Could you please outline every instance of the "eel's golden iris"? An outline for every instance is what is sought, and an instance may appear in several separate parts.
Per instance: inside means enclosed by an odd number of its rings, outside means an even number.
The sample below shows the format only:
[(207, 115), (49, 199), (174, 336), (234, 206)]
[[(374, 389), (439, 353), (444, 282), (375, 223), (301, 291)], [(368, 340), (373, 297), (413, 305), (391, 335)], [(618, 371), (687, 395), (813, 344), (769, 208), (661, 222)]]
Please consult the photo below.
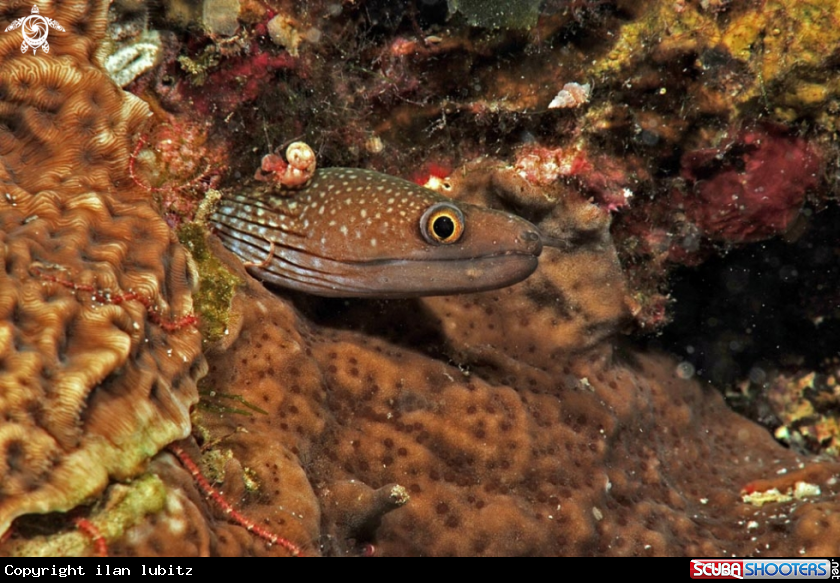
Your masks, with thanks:
[(442, 244), (449, 244), (457, 242), (463, 235), (465, 224), (463, 213), (453, 204), (444, 202), (432, 205), (422, 216), (420, 225), (423, 236), (429, 243)]

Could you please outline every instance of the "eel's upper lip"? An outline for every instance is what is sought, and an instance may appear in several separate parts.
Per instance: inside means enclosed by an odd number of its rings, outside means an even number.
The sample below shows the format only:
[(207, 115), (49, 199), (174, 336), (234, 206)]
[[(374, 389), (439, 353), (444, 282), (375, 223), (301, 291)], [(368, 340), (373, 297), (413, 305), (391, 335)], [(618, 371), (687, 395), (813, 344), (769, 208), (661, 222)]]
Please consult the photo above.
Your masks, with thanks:
[(347, 261), (341, 262), (350, 265), (393, 265), (403, 263), (426, 263), (430, 264), (441, 263), (449, 263), (483, 261), (501, 258), (512, 257), (531, 258), (535, 259), (539, 257), (542, 246), (540, 245), (539, 251), (534, 253), (517, 250), (508, 250), (500, 252), (483, 255), (474, 256), (433, 258), (419, 257), (403, 257), (383, 258), (365, 261)]

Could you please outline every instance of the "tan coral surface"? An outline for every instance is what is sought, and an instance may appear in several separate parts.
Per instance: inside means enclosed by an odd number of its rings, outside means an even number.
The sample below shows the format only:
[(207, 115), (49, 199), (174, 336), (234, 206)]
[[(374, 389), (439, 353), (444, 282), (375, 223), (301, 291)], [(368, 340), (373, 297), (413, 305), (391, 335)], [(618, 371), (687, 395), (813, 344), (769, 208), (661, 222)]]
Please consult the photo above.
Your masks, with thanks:
[[(69, 510), (105, 488), (110, 478), (125, 479), (140, 472), (145, 461), (170, 442), (190, 433), (189, 409), (197, 400), (195, 381), (203, 369), (199, 333), (190, 323), (192, 278), (187, 255), (150, 204), (149, 194), (135, 185), (128, 174), (132, 140), (149, 115), (145, 104), (116, 87), (92, 60), (105, 30), (107, 2), (75, 2), (41, 3), (42, 13), (60, 23), (67, 32), (49, 31), (50, 52), (21, 52), (21, 30), (0, 35), (0, 346), (0, 533), (5, 532), (14, 518), (23, 514)], [(31, 2), (11, 1), (0, 10), (0, 29), (30, 12)]]
[[(679, 377), (677, 363), (667, 357), (634, 352), (615, 339), (615, 331), (626, 318), (623, 281), (607, 231), (608, 216), (562, 188), (533, 191), (509, 170), (487, 163), (474, 166), (451, 185), (454, 194), (500, 207), (516, 200), (562, 248), (546, 248), (536, 275), (515, 287), (482, 294), (411, 301), (349, 302), (294, 296), (294, 303), (263, 288), (211, 237), (211, 247), (247, 284), (234, 296), (229, 334), (209, 350), (210, 372), (202, 382), (207, 395), (199, 421), (207, 470), (242, 514), (300, 545), (306, 554), (367, 555), (650, 555), (737, 556), (833, 555), (838, 552), (835, 463), (815, 463), (777, 445), (765, 430), (728, 410), (716, 390)], [(267, 547), (201, 501), (183, 471), (168, 478), (181, 502), (148, 526), (133, 528), (114, 553), (288, 554), (280, 547)], [(819, 486), (820, 495), (758, 507), (743, 500), (741, 492), (792, 489), (797, 481)], [(409, 500), (388, 504), (395, 483), (403, 488)]]

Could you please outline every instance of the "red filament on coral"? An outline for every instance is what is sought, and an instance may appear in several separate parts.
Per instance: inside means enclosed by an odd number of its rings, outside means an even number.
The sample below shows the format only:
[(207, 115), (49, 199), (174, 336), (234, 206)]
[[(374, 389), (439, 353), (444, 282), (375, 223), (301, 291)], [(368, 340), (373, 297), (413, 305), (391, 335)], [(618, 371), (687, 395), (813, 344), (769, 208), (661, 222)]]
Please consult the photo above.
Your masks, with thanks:
[(121, 293), (114, 293), (108, 290), (99, 289), (89, 284), (81, 284), (46, 273), (33, 266), (30, 271), (37, 277), (45, 281), (57, 284), (77, 292), (90, 293), (93, 300), (104, 304), (120, 305), (128, 301), (137, 301), (145, 308), (151, 321), (168, 332), (175, 332), (189, 326), (194, 326), (199, 322), (196, 314), (188, 314), (175, 319), (166, 320), (162, 317), (150, 299), (139, 293), (132, 291)]
[(74, 520), (74, 522), (77, 528), (91, 539), (94, 545), (94, 556), (99, 557), (108, 557), (108, 552), (107, 543), (100, 530), (91, 522), (87, 519), (83, 518), (78, 518)]
[(299, 556), (301, 552), (300, 548), (292, 542), (261, 527), (235, 510), (223, 497), (221, 493), (214, 488), (201, 473), (197, 465), (181, 447), (173, 444), (169, 446), (169, 450), (174, 454), (191, 475), (199, 488), (206, 497), (213, 500), (232, 520), (257, 536), (270, 543), (279, 545), (284, 548), (293, 556)]
[(1, 535), (0, 536), (0, 545), (2, 545), (10, 539), (12, 535), (14, 527), (12, 526), (6, 530), (6, 532)]

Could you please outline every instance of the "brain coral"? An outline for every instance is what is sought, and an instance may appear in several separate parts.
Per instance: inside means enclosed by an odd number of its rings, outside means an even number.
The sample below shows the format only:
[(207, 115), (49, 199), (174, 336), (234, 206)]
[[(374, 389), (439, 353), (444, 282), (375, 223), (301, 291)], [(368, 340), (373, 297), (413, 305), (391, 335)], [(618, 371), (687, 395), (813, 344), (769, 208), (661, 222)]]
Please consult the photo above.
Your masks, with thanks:
[[(0, 533), (5, 532), (13, 519), (23, 514), (68, 510), (104, 488), (111, 478), (124, 479), (137, 473), (147, 459), (171, 441), (190, 432), (189, 408), (198, 400), (194, 381), (203, 369), (199, 334), (192, 325), (191, 277), (188, 257), (150, 204), (148, 194), (135, 186), (127, 173), (132, 137), (149, 115), (144, 103), (118, 89), (94, 62), (95, 52), (105, 30), (107, 2), (78, 1), (41, 4), (43, 14), (58, 21), (67, 32), (49, 32), (50, 53), (20, 53), (20, 30), (0, 35), (0, 331)], [(0, 9), (0, 29), (30, 12), (31, 3), (13, 0)]]
[[(537, 272), (521, 284), (496, 292), (424, 300), (350, 302), (274, 295), (257, 282), (211, 237), (213, 251), (246, 282), (234, 297), (229, 335), (210, 350), (206, 406), (199, 421), (206, 468), (242, 513), (301, 546), (308, 554), (445, 555), (837, 555), (838, 537), (836, 463), (817, 463), (778, 446), (765, 430), (729, 411), (716, 391), (680, 377), (671, 358), (635, 351), (615, 337), (626, 317), (624, 281), (608, 233), (609, 217), (592, 205), (559, 187), (535, 189), (508, 168), (481, 162), (456, 173), (451, 192), (474, 202), (520, 208), (541, 226), (555, 245), (545, 249)], [(205, 505), (183, 471), (171, 464), (164, 474), (178, 503), (146, 525), (137, 527), (112, 549), (116, 554), (287, 554), (283, 548), (266, 546)], [(758, 507), (742, 500), (742, 491), (790, 490), (797, 481), (816, 484), (822, 494)]]

